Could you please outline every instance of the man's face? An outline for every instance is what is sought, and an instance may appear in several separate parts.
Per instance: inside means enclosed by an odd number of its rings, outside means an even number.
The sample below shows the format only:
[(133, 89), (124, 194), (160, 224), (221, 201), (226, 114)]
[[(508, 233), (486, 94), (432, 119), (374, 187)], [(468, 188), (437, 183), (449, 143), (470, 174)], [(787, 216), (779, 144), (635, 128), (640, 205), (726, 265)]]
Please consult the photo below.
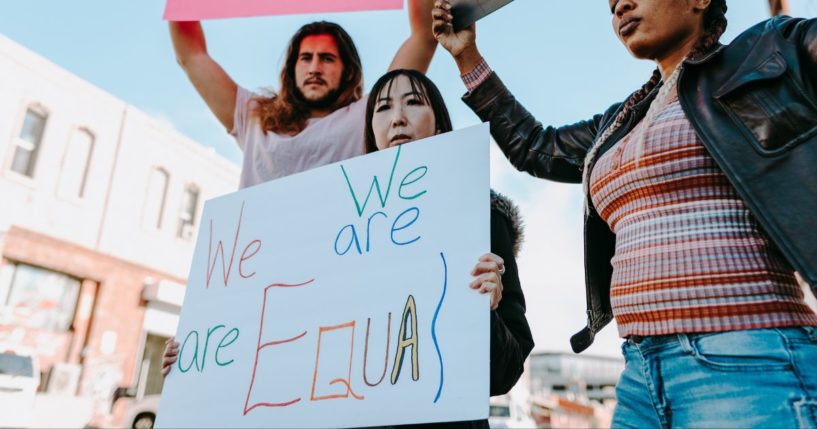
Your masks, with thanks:
[(340, 88), (344, 69), (335, 40), (331, 35), (324, 34), (306, 36), (301, 42), (294, 71), (296, 84), (303, 97), (309, 104), (316, 105), (327, 104), (328, 99), (336, 96)]

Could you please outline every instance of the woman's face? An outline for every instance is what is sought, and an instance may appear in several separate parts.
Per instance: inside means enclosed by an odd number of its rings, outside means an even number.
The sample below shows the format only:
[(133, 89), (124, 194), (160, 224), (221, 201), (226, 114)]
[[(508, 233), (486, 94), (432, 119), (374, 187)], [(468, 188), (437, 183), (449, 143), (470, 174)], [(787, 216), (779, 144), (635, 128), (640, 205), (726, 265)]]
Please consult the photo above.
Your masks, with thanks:
[(712, 0), (608, 0), (612, 16), (613, 30), (624, 45), (636, 58), (643, 59), (659, 60), (671, 55), (676, 51), (697, 40), (702, 29), (703, 14)]
[(376, 145), (379, 150), (431, 136), (436, 134), (436, 124), (434, 112), (424, 96), (412, 87), (410, 79), (404, 75), (397, 75), (377, 96), (371, 123)]

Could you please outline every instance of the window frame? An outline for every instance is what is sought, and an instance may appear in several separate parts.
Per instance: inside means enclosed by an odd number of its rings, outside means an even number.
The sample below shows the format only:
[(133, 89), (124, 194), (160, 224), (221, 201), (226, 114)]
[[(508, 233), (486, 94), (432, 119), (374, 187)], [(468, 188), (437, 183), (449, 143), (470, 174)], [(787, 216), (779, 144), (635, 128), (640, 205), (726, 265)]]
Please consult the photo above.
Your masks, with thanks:
[[(194, 182), (190, 182), (185, 185), (182, 192), (180, 206), (177, 218), (177, 228), (176, 237), (180, 239), (189, 240), (193, 239), (193, 234), (186, 235), (185, 231), (185, 227), (187, 224), (191, 228), (195, 228), (200, 212), (201, 187)], [(185, 204), (188, 193), (195, 193), (195, 200), (192, 209), (192, 213), (185, 212)], [(185, 218), (189, 216), (189, 219)]]
[[(41, 153), (48, 134), (49, 124), (52, 114), (51, 110), (41, 102), (37, 101), (31, 101), (22, 109), (17, 119), (17, 125), (9, 146), (8, 158), (5, 165), (4, 171), (6, 175), (27, 184), (34, 182), (36, 177)], [(36, 144), (29, 142), (21, 137), (27, 116), (30, 111), (44, 118), (42, 133), (39, 140)], [(29, 166), (30, 174), (20, 173), (14, 169), (14, 162), (17, 155), (17, 151), (28, 145), (33, 145), (32, 155), (32, 159)]]
[[(148, 177), (143, 205), (143, 212), (141, 224), (144, 229), (156, 232), (164, 229), (165, 212), (166, 212), (168, 197), (170, 193), (171, 177), (170, 171), (166, 167), (159, 165), (154, 165), (150, 170)], [(162, 191), (157, 213), (150, 213), (149, 210), (152, 207), (148, 203), (152, 197), (151, 192), (155, 173), (161, 173), (165, 179), (164, 186)]]
[[(59, 177), (58, 178), (56, 193), (60, 198), (75, 202), (80, 202), (85, 199), (87, 190), (91, 167), (97, 141), (97, 136), (90, 127), (86, 126), (74, 127), (69, 136), (68, 142), (63, 153)], [(66, 193), (62, 184), (65, 179), (65, 174), (69, 167), (67, 164), (70, 152), (74, 147), (75, 137), (81, 133), (84, 133), (90, 137), (90, 144), (86, 158), (84, 160), (84, 166), (79, 183), (78, 193), (72, 192), (75, 190), (70, 190)]]
[[(15, 316), (13, 315), (15, 306), (10, 303), (15, 296), (15, 285), (20, 272), (21, 267), (48, 275), (57, 275), (66, 280), (70, 280), (74, 286), (73, 303), (70, 308), (70, 314), (66, 319), (66, 326), (42, 326), (23, 324), (25, 328), (56, 332), (70, 332), (76, 319), (82, 292), (83, 279), (69, 273), (22, 261), (14, 260), (3, 260), (3, 266), (4, 270), (11, 266), (11, 271), (8, 280), (7, 288), (5, 296), (0, 297), (0, 307), (5, 318), (9, 316), (12, 323), (16, 323)], [(63, 290), (59, 301), (63, 302), (67, 291)], [(64, 308), (58, 307), (50, 311), (61, 312)], [(43, 295), (37, 282), (37, 295)], [(53, 324), (55, 318), (51, 317), (48, 323)], [(60, 317), (55, 319), (60, 322)], [(68, 283), (66, 283), (60, 286), (64, 286)]]

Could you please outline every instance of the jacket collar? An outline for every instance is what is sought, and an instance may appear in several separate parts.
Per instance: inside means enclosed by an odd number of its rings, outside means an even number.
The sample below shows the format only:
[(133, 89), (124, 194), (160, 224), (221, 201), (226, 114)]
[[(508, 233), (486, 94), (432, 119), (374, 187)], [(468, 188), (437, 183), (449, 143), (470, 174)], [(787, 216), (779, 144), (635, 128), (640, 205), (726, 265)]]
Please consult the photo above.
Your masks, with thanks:
[[(693, 59), (688, 59), (684, 60), (684, 64), (697, 65), (705, 63), (722, 51), (726, 46), (718, 42), (708, 53), (699, 58)], [(663, 84), (663, 79), (651, 92), (640, 101), (633, 106), (634, 109), (639, 110), (644, 110), (649, 107), (652, 101), (655, 97)]]
[(698, 65), (706, 62), (719, 53), (726, 47), (722, 43), (717, 43), (713, 49), (712, 49), (706, 54), (699, 58), (693, 59), (687, 59), (683, 62), (687, 64)]

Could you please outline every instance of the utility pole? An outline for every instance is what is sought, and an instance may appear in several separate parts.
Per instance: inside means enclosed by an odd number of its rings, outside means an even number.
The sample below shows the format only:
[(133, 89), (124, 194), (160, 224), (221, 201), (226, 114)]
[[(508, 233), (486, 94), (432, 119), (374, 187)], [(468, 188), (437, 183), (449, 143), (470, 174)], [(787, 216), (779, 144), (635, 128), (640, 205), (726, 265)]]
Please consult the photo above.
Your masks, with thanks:
[(783, 15), (789, 15), (790, 13), (788, 4), (788, 0), (769, 0), (770, 12), (772, 16)]

